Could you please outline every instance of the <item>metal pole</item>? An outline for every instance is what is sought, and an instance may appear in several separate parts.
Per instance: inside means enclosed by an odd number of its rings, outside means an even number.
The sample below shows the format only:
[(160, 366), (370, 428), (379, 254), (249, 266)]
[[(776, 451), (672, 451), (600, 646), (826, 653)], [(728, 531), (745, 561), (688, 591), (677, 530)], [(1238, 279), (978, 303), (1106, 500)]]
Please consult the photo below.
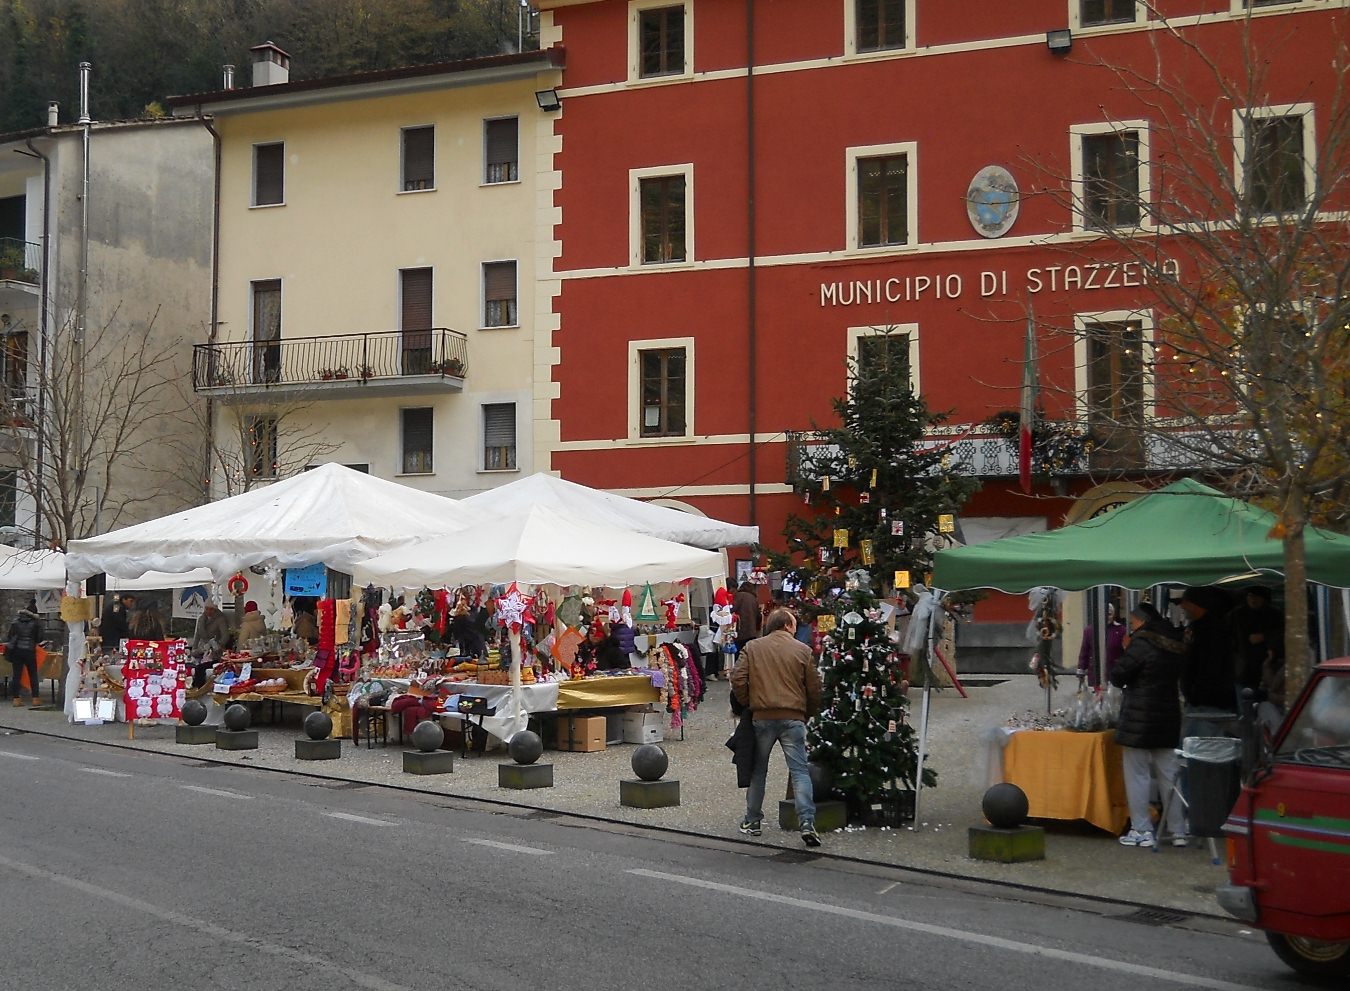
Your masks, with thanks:
[[(73, 388), (74, 392), (72, 413), (73, 445), (70, 462), (74, 474), (71, 487), (77, 504), (84, 477), (83, 450), (85, 438), (83, 382), (90, 238), (89, 228), (90, 158), (91, 118), (89, 112), (89, 80), (91, 63), (82, 61), (79, 65), (80, 113), (79, 122), (82, 126), (82, 171), (80, 264), (72, 355)], [(74, 535), (67, 533), (62, 535), (64, 540), (69, 541)]]
[(935, 629), (941, 621), (941, 603), (946, 594), (930, 588), (927, 592), (932, 601), (932, 607), (927, 618), (926, 645), (926, 653), (925, 662), (927, 666), (920, 713), (919, 744), (916, 765), (915, 788), (915, 820), (916, 828), (920, 821), (919, 814), (923, 782), (923, 769), (926, 758), (926, 746), (928, 722), (931, 700), (933, 672), (933, 660), (935, 648)]

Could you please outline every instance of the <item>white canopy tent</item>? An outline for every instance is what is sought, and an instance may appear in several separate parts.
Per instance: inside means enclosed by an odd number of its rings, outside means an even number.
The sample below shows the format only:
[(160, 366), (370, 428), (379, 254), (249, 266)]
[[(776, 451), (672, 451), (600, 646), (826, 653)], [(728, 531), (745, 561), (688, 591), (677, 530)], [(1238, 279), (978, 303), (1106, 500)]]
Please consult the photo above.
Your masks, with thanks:
[[(220, 583), (248, 566), (271, 563), (284, 568), (320, 563), (349, 573), (359, 560), (457, 530), (486, 515), (454, 500), (381, 479), (335, 464), (327, 464), (266, 486), (196, 508), (90, 538), (71, 542), (64, 565), (71, 582), (105, 571), (111, 580), (144, 579), (149, 571), (182, 575), (195, 569)], [(72, 628), (69, 664), (72, 668), (83, 656), (82, 630)], [(67, 679), (66, 715), (73, 714), (74, 679)]]
[(113, 592), (188, 588), (201, 585), (211, 585), (215, 578), (209, 568), (198, 568), (182, 573), (169, 573), (157, 571), (148, 571), (137, 578), (122, 578), (110, 577), (107, 582), (108, 591)]
[(64, 556), (60, 551), (21, 549), (0, 544), (0, 589), (21, 590), (52, 590), (64, 588), (66, 580)]
[(103, 571), (115, 578), (139, 578), (149, 571), (180, 573), (204, 567), (221, 583), (245, 567), (272, 562), (284, 568), (321, 563), (349, 573), (356, 563), (378, 554), (463, 528), (486, 514), (454, 500), (381, 479), (335, 464), (328, 464), (269, 485), (176, 514), (71, 543), (66, 558), (67, 572), (75, 580)]
[(627, 531), (707, 549), (753, 545), (759, 541), (759, 527), (731, 524), (588, 487), (544, 473), (537, 473), (465, 499), (466, 504), (498, 513), (511, 514), (541, 505), (577, 519), (615, 527)]
[[(581, 519), (538, 504), (523, 512), (513, 513), (441, 538), (372, 558), (355, 566), (353, 580), (403, 588), (450, 587), (462, 584), (505, 583), (570, 585), (589, 584), (617, 587), (660, 581), (721, 577), (725, 572), (721, 554)], [(512, 634), (512, 711), (505, 718), (504, 739), (524, 728), (527, 719), (520, 693), (521, 650), (519, 636)]]

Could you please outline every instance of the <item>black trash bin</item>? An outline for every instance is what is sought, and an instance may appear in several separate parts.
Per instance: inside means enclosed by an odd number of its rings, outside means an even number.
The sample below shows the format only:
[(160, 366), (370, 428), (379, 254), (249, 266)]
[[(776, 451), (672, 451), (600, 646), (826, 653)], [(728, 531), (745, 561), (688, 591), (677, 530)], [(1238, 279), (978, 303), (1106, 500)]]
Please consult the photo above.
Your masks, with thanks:
[(1187, 766), (1186, 774), (1189, 828), (1190, 835), (1204, 837), (1218, 837), (1222, 835), (1222, 827), (1238, 797), (1241, 785), (1241, 740), (1227, 737), (1186, 737), (1181, 752)]

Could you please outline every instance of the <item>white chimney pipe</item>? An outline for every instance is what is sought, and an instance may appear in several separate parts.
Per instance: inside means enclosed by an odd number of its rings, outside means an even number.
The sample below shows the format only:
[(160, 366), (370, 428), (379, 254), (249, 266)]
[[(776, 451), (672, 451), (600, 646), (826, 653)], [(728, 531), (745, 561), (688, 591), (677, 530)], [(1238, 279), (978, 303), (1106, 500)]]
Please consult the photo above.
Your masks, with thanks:
[(232, 64), (222, 64), (223, 80), (223, 90), (232, 90), (234, 87), (234, 76), (235, 66)]
[(47, 126), (52, 127), (58, 126), (59, 121), (59, 104), (55, 101), (49, 101), (47, 111)]
[(82, 60), (79, 64), (79, 123), (84, 124), (90, 123), (92, 119), (89, 113), (89, 79), (91, 67), (91, 63)]

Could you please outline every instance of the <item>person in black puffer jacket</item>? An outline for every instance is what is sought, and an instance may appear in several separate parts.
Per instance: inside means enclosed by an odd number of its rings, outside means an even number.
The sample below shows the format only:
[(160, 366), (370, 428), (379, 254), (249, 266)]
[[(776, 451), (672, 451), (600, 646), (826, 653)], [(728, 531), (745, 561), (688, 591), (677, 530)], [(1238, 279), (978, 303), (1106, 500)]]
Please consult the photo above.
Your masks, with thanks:
[(20, 610), (18, 616), (10, 627), (7, 639), (6, 656), (11, 663), (13, 671), (13, 706), (22, 706), (18, 684), (21, 670), (28, 672), (25, 687), (29, 691), (31, 709), (41, 707), (36, 656), (36, 650), (41, 638), (42, 629), (40, 620), (30, 604), (30, 609)]
[[(1109, 681), (1124, 691), (1115, 741), (1123, 748), (1123, 768), (1132, 828), (1119, 839), (1124, 846), (1151, 847), (1156, 843), (1149, 811), (1151, 772), (1156, 774), (1159, 794), (1166, 798), (1172, 789), (1177, 770), (1176, 748), (1181, 728), (1179, 681), (1186, 648), (1180, 634), (1149, 604), (1143, 602), (1130, 613), (1131, 634), (1124, 652), (1112, 668)], [(1176, 847), (1186, 844), (1182, 802), (1172, 800), (1168, 805), (1167, 829)]]

